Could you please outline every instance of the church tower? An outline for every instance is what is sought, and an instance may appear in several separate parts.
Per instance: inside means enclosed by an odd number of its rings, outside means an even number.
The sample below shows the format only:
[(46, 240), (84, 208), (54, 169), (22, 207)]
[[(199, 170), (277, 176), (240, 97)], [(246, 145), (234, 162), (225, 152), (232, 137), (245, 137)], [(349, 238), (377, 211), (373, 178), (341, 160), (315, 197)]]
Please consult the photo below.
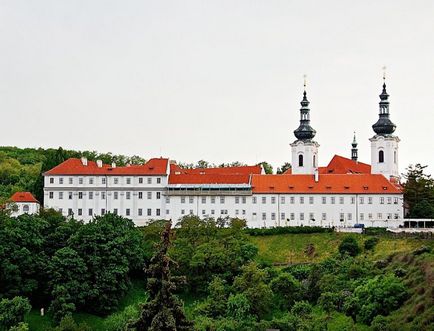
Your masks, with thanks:
[(315, 174), (318, 168), (318, 152), (319, 144), (312, 140), (317, 132), (310, 126), (310, 116), (309, 101), (307, 100), (306, 85), (306, 81), (304, 84), (304, 89), (303, 98), (301, 102), (300, 117), (300, 126), (293, 132), (297, 140), (290, 144), (292, 151), (292, 174)]
[(352, 141), (351, 158), (352, 160), (357, 162), (358, 158), (358, 151), (357, 147), (358, 145), (356, 139), (355, 133), (354, 131), (353, 143)]
[(396, 128), (396, 125), (389, 119), (389, 102), (388, 100), (389, 96), (386, 90), (385, 75), (383, 75), (383, 89), (380, 95), (379, 112), (379, 119), (372, 127), (375, 133), (373, 137), (369, 139), (371, 143), (371, 174), (382, 174), (389, 179), (392, 177), (399, 178), (398, 157), (398, 147), (400, 140), (397, 136), (393, 135)]

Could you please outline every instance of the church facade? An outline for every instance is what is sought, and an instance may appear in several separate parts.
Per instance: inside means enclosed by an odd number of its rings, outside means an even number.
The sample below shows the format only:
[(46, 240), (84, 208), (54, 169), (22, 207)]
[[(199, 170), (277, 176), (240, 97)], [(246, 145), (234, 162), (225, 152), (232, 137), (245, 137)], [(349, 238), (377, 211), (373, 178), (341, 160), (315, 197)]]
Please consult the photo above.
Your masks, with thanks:
[(85, 159), (69, 159), (44, 174), (44, 206), (58, 210), (64, 214), (86, 221), (95, 216), (111, 212), (130, 218), (138, 225), (143, 225), (154, 219), (169, 219), (176, 220), (191, 213), (200, 217), (238, 217), (246, 220), (249, 227), (302, 226), (365, 226), (396, 227), (403, 224), (403, 194), (399, 182), (398, 152), (399, 138), (393, 134), (396, 128), (390, 119), (388, 95), (385, 82), (380, 97), (379, 119), (373, 126), (374, 134), (371, 140), (371, 164), (366, 164), (358, 161), (356, 137), (352, 142), (351, 159), (335, 155), (327, 166), (318, 166), (319, 145), (314, 139), (316, 132), (311, 126), (309, 103), (305, 89), (301, 103), (299, 127), (294, 131), (295, 139), (291, 144), (292, 168), (280, 175), (264, 175), (261, 166), (248, 166), (219, 168), (185, 169), (166, 158), (153, 158), (143, 165), (119, 167)]

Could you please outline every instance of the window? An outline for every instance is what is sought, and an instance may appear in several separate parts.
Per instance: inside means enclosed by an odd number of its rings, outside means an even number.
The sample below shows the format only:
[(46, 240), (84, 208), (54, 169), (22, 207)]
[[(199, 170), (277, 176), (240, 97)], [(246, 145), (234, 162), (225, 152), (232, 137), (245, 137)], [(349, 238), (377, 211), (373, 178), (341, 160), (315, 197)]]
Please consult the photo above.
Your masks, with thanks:
[(165, 200), (165, 201), (168, 205), (170, 202), (170, 197), (166, 197)]
[(201, 203), (204, 204), (206, 204), (206, 197), (202, 197), (201, 199)]
[(303, 167), (303, 156), (301, 153), (298, 157), (298, 163), (299, 167)]
[(156, 192), (156, 199), (161, 199), (161, 192)]
[(314, 197), (309, 197), (309, 204), (314, 204)]
[(81, 176), (79, 179), (79, 184), (82, 185), (83, 183), (83, 179)]
[(181, 197), (181, 203), (185, 203), (185, 197)]
[(88, 210), (88, 215), (91, 216), (93, 215), (93, 209), (91, 208), (89, 209)]
[(351, 197), (351, 204), (355, 204), (355, 197)]
[(380, 204), (384, 204), (384, 197), (380, 197)]
[(117, 200), (118, 198), (118, 192), (114, 192), (114, 200)]
[(82, 209), (78, 209), (78, 215), (81, 216), (82, 216)]
[(266, 219), (266, 214), (264, 211), (262, 214), (262, 220), (265, 221)]
[(294, 213), (290, 213), (290, 220), (295, 220), (295, 214)]
[(344, 213), (340, 213), (340, 221), (344, 221)]
[(130, 216), (130, 210), (128, 207), (126, 210), (126, 216)]
[(399, 218), (399, 214), (395, 213), (394, 216), (395, 219), (398, 219)]
[(266, 204), (266, 197), (262, 197), (262, 204)]
[(126, 178), (126, 184), (129, 184), (127, 185), (131, 184), (131, 178)]
[(106, 199), (106, 192), (102, 191), (101, 194), (101, 199), (104, 200)]
[(380, 150), (378, 156), (378, 161), (379, 163), (383, 163), (384, 161), (384, 151), (382, 150)]
[(331, 197), (331, 204), (335, 204), (335, 197)]
[(78, 199), (83, 199), (83, 192), (78, 192)]
[(63, 192), (59, 192), (59, 200), (62, 200), (63, 198)]
[(360, 220), (360, 221), (364, 221), (364, 213), (360, 213), (360, 218), (359, 216)]
[(295, 202), (295, 198), (294, 197), (290, 197), (290, 204), (294, 204)]
[(300, 220), (303, 221), (304, 219), (304, 213), (300, 213)]
[(143, 184), (143, 177), (139, 177), (138, 182), (140, 183), (138, 184)]
[(93, 185), (94, 181), (95, 180), (91, 177), (90, 179), (89, 177), (89, 184), (92, 185)]
[(24, 213), (28, 213), (29, 211), (29, 205), (23, 205), (23, 211)]
[(190, 196), (189, 198), (189, 202), (190, 204), (194, 203), (194, 198)]
[(113, 180), (114, 184), (118, 185), (117, 184), (119, 183), (119, 179), (116, 177), (114, 177)]
[(220, 197), (220, 203), (223, 204), (225, 203), (225, 198), (224, 197)]
[(106, 178), (104, 177), (101, 178), (101, 183), (104, 185), (106, 185)]
[(73, 178), (71, 177), (69, 177), (69, 184), (72, 185), (73, 183)]
[(73, 196), (73, 192), (68, 192), (68, 199), (71, 200), (72, 200)]
[(359, 202), (360, 204), (364, 204), (364, 197), (359, 197)]
[(350, 222), (352, 219), (352, 213), (348, 213), (347, 216), (347, 218)]
[(152, 184), (152, 178), (150, 177), (147, 178), (147, 183), (150, 184)]
[(326, 197), (322, 197), (322, 204), (326, 204)]
[(215, 210), (213, 208), (211, 211), (211, 215), (214, 215), (215, 214)]
[(93, 192), (89, 192), (89, 199), (92, 200), (93, 198)]
[(304, 197), (300, 197), (300, 204), (304, 204)]
[(214, 204), (215, 202), (215, 197), (211, 197), (211, 203)]
[(394, 204), (398, 204), (398, 198), (396, 197), (394, 197)]
[(143, 209), (139, 208), (138, 211), (138, 216), (142, 216), (143, 214)]
[(390, 204), (392, 204), (392, 198), (390, 197), (387, 198), (387, 203)]
[(152, 199), (152, 192), (147, 192), (147, 199)]
[(382, 219), (382, 213), (378, 213), (377, 216), (378, 219)]
[(242, 215), (246, 215), (246, 210), (243, 209), (242, 211)]
[(314, 213), (309, 213), (309, 220), (315, 220), (315, 218)]
[(285, 204), (285, 198), (283, 195), (280, 200), (282, 200), (280, 202), (282, 203), (280, 204)]
[(339, 202), (340, 204), (344, 204), (344, 197), (339, 197)]
[(143, 192), (138, 192), (138, 199), (143, 199)]
[(397, 153), (398, 152), (394, 151), (394, 162), (396, 165), (397, 161)]
[(118, 214), (118, 210), (119, 209), (115, 208), (114, 207), (113, 212), (116, 216)]
[(152, 211), (149, 207), (147, 210), (147, 216), (151, 216), (152, 215)]
[(392, 219), (392, 213), (388, 213), (387, 219)]
[(106, 211), (104, 208), (102, 209), (101, 210), (101, 215), (105, 215)]
[(49, 182), (50, 180), (50, 184), (54, 184), (54, 178), (52, 177), (50, 177)]
[(239, 204), (239, 197), (235, 197), (235, 204)]
[(182, 216), (183, 215), (185, 214), (185, 210), (183, 208), (181, 211)]
[(161, 178), (159, 177), (158, 176), (156, 180), (158, 185), (159, 184), (161, 183)]
[(59, 184), (63, 184), (63, 177), (60, 177), (59, 180)]
[(68, 216), (72, 216), (73, 215), (73, 211), (70, 207), (68, 210)]
[(276, 214), (275, 213), (271, 213), (271, 220), (275, 220), (276, 218)]
[(325, 221), (327, 217), (326, 213), (322, 213), (322, 220)]
[(170, 213), (169, 209), (166, 209), (166, 215), (169, 215)]
[(372, 204), (373, 199), (371, 198), (373, 197), (368, 197), (368, 204)]
[(271, 203), (274, 204), (276, 203), (276, 198), (275, 197), (271, 197)]
[(242, 197), (242, 203), (245, 204), (246, 204), (246, 197)]
[(239, 210), (237, 208), (235, 211), (235, 215), (238, 215), (239, 214)]
[(281, 219), (284, 220), (285, 220), (285, 214), (283, 211), (281, 214)]
[(131, 192), (126, 192), (126, 199), (129, 200), (131, 199)]
[(252, 203), (255, 204), (257, 203), (257, 197), (252, 197)]
[(202, 215), (205, 215), (206, 214), (206, 210), (203, 209), (202, 211)]
[(369, 213), (368, 216), (369, 220), (372, 220), (373, 216), (372, 213)]

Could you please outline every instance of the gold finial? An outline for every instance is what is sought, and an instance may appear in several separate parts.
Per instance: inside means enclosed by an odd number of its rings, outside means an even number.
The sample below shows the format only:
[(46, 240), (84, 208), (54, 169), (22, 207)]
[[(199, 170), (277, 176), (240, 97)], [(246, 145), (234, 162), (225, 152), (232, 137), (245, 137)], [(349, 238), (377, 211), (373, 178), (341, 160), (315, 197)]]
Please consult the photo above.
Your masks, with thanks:
[(383, 66), (382, 70), (383, 68), (383, 81), (385, 81), (386, 77), (386, 66)]
[(304, 88), (306, 91), (306, 83), (307, 79), (306, 81), (307, 75), (305, 74), (303, 75), (304, 81)]

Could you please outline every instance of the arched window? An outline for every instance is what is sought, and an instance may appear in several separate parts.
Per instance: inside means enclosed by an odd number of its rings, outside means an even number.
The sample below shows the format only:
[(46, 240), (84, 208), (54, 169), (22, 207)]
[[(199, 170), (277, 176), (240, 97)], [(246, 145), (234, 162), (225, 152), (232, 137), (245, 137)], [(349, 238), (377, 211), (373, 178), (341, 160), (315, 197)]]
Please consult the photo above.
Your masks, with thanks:
[(29, 211), (29, 206), (27, 205), (23, 205), (23, 211), (24, 213), (28, 213)]
[(316, 167), (316, 155), (313, 155), (313, 167)]
[(394, 151), (394, 162), (396, 165), (397, 161), (397, 153), (398, 152)]
[(303, 167), (303, 156), (301, 153), (298, 158), (299, 167)]
[(378, 156), (378, 161), (379, 163), (383, 163), (384, 161), (384, 151), (382, 150), (380, 150)]

